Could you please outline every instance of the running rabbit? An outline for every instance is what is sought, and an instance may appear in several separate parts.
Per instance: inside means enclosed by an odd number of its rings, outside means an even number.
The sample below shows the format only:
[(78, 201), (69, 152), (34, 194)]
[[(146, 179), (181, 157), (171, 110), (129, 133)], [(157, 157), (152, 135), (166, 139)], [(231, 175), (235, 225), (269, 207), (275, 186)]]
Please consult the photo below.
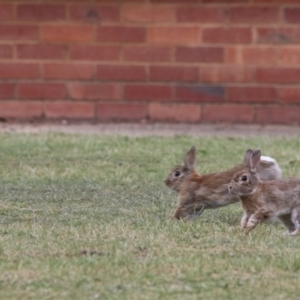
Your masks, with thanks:
[(260, 180), (257, 171), (257, 166), (260, 160), (261, 154), (261, 150), (256, 150), (248, 157), (244, 168), (235, 174), (234, 175), (228, 187), (229, 192), (233, 195), (239, 196), (244, 210), (244, 215), (241, 221), (241, 225), (247, 232), (255, 228), (258, 223), (273, 218), (278, 218), (285, 226), (291, 235), (296, 235), (300, 234), (300, 179), (280, 179), (263, 182)]
[[(239, 198), (235, 195), (229, 193), (227, 187), (233, 175), (244, 168), (244, 164), (237, 165), (231, 169), (222, 172), (203, 175), (198, 174), (194, 167), (196, 155), (196, 148), (192, 147), (186, 154), (184, 161), (184, 166), (177, 166), (172, 170), (165, 181), (165, 184), (170, 188), (178, 192), (179, 196), (179, 203), (173, 215), (173, 218), (190, 220), (194, 219), (202, 213), (204, 209), (216, 208), (228, 205), (239, 201)], [(262, 157), (260, 162), (257, 167), (257, 173), (261, 180), (268, 180), (280, 178), (282, 173), (280, 168), (275, 160), (269, 157)], [(247, 161), (253, 151), (248, 149), (243, 160)]]

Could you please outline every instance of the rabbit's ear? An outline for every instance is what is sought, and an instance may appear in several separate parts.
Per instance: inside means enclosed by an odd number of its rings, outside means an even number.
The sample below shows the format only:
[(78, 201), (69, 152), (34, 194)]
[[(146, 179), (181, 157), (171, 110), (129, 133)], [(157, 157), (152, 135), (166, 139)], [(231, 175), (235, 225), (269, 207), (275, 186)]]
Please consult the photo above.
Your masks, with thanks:
[(251, 155), (252, 155), (253, 151), (254, 150), (248, 149), (245, 153), (244, 158), (244, 162), (246, 165), (249, 164)]
[(261, 152), (260, 150), (254, 150), (252, 154), (250, 160), (250, 166), (251, 170), (255, 171), (256, 169), (257, 164), (260, 162)]
[(193, 146), (186, 154), (184, 162), (186, 168), (187, 167), (189, 170), (193, 168), (195, 162), (196, 150), (195, 146)]

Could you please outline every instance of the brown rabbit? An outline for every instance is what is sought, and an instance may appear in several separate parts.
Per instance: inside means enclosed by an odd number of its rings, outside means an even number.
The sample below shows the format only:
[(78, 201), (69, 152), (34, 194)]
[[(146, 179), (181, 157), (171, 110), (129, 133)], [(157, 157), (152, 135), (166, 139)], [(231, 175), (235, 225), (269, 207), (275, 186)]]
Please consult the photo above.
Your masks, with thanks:
[(236, 173), (228, 186), (228, 189), (231, 194), (239, 196), (244, 210), (244, 215), (241, 221), (241, 227), (247, 231), (252, 230), (260, 222), (268, 220), (272, 218), (278, 218), (286, 227), (291, 235), (295, 235), (300, 234), (300, 179), (280, 179), (263, 182), (258, 178), (257, 169), (257, 165), (260, 160), (261, 154), (261, 150), (256, 150), (248, 158), (246, 163), (244, 169)]
[[(228, 205), (239, 201), (239, 198), (235, 195), (229, 193), (227, 187), (233, 175), (244, 168), (244, 164), (238, 165), (226, 171), (222, 172), (203, 175), (198, 174), (194, 168), (196, 153), (196, 148), (192, 147), (186, 154), (184, 162), (184, 166), (175, 167), (170, 173), (164, 183), (170, 188), (178, 192), (179, 196), (179, 203), (173, 215), (173, 218), (190, 220), (194, 219), (202, 213), (204, 209), (216, 208)], [(257, 168), (258, 175), (261, 180), (269, 180), (281, 177), (281, 170), (276, 161), (269, 157), (263, 157)], [(245, 156), (245, 162), (250, 157), (253, 151), (248, 149)]]

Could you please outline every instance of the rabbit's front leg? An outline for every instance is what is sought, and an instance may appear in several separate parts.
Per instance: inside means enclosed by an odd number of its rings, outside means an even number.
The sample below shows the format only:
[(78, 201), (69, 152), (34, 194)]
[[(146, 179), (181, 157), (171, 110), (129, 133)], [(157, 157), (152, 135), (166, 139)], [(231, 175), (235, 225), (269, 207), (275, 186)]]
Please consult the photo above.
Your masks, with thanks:
[(248, 220), (246, 225), (245, 230), (248, 232), (256, 227), (256, 226), (262, 219), (260, 214), (257, 214), (255, 213), (251, 215)]
[(293, 236), (300, 235), (300, 206), (295, 206), (297, 207), (293, 208), (292, 212), (291, 216), (292, 214), (292, 221), (295, 227), (295, 230), (289, 234)]
[(178, 206), (173, 214), (173, 218), (179, 219), (178, 220), (182, 218), (183, 216), (184, 207), (182, 206)]
[(195, 214), (195, 210), (193, 207), (195, 206), (190, 204), (191, 205), (180, 205), (178, 206), (173, 214), (173, 218), (179, 219), (177, 220), (183, 219), (187, 221), (191, 221), (191, 220), (195, 219), (195, 215), (197, 218), (197, 214)]
[(246, 226), (249, 219), (251, 215), (251, 214), (244, 212), (244, 214), (241, 220), (241, 225), (242, 229), (246, 229)]

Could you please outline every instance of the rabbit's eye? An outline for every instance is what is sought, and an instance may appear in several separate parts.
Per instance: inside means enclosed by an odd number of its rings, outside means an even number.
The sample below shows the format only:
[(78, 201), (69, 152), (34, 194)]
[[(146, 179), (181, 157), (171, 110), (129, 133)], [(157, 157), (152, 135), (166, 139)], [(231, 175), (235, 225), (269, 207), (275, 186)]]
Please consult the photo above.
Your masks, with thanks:
[(180, 176), (181, 173), (178, 171), (176, 171), (175, 174), (176, 177)]
[(244, 174), (241, 178), (242, 181), (247, 181), (248, 179), (249, 178), (245, 175)]

